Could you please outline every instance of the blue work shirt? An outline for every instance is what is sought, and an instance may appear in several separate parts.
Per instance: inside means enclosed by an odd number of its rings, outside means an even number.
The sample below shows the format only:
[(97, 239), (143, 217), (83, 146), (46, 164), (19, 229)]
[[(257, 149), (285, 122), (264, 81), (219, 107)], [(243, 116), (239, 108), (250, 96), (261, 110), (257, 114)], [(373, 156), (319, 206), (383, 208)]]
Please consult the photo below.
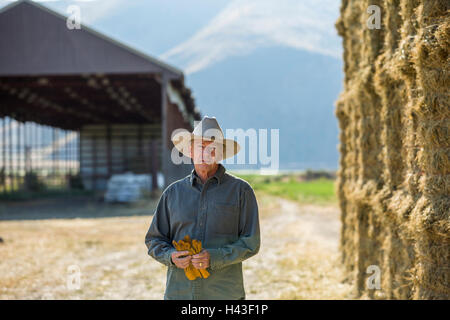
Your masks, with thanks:
[[(145, 242), (150, 256), (168, 267), (164, 299), (245, 299), (242, 265), (243, 261), (258, 253), (260, 246), (260, 232), (258, 206), (254, 192), (249, 183), (242, 179), (227, 173), (225, 168), (220, 162), (216, 173), (203, 184), (193, 168), (191, 174), (170, 184), (163, 192), (160, 198), (148, 231), (145, 238)], [(210, 265), (207, 269), (211, 275), (207, 279), (199, 278), (190, 281), (185, 275), (184, 270), (176, 267), (171, 260), (171, 253), (176, 250), (172, 244), (173, 240), (178, 241), (187, 235), (201, 241), (203, 246), (210, 254)]]

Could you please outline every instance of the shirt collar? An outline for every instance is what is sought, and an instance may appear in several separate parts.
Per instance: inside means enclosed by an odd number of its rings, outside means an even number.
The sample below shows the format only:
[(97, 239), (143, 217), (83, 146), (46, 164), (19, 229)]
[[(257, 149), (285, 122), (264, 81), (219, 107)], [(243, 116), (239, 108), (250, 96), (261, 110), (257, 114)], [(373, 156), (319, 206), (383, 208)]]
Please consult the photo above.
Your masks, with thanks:
[[(218, 163), (218, 168), (213, 177), (214, 178), (217, 180), (218, 184), (219, 184), (223, 181), (224, 173), (226, 170), (224, 166), (220, 163)], [(195, 168), (193, 168), (190, 175), (190, 182), (193, 187), (193, 185), (195, 180), (197, 179), (201, 181), (195, 170)]]

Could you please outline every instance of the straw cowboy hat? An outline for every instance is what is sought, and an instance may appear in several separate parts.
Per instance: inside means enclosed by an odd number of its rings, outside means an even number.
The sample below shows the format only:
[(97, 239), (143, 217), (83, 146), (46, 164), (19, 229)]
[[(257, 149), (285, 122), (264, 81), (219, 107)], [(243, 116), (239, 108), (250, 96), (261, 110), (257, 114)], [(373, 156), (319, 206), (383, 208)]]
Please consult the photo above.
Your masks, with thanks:
[(192, 132), (185, 129), (176, 130), (173, 134), (171, 139), (178, 151), (179, 151), (184, 155), (190, 158), (191, 157), (190, 153), (191, 143), (192, 140), (199, 140), (214, 141), (211, 145), (216, 146), (216, 162), (233, 156), (240, 151), (240, 145), (235, 140), (229, 139), (224, 139), (223, 132), (215, 117), (204, 116), (202, 120), (197, 124)]

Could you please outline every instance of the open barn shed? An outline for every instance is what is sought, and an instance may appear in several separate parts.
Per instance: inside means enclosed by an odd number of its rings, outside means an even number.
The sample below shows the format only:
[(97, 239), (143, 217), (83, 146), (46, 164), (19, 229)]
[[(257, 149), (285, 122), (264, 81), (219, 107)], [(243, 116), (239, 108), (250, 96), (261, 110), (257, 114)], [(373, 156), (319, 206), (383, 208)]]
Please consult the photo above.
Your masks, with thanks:
[[(159, 171), (164, 177), (164, 187), (189, 173), (192, 164), (175, 165), (169, 159), (172, 147), (170, 136), (173, 130), (180, 128), (192, 130), (195, 120), (200, 120), (201, 115), (195, 105), (189, 88), (185, 87), (183, 73), (178, 69), (111, 39), (83, 25), (78, 29), (69, 29), (66, 24), (66, 17), (34, 2), (28, 1), (17, 1), (0, 10), (0, 153), (1, 173), (0, 188), (5, 192), (13, 190), (30, 170), (47, 174), (67, 173), (61, 168), (70, 168), (70, 172), (77, 169), (85, 188), (93, 190), (104, 190), (108, 179), (112, 174), (130, 171), (136, 173), (151, 173), (154, 188)], [(52, 131), (49, 144), (40, 133), (44, 127)], [(47, 154), (46, 159), (39, 152)]]

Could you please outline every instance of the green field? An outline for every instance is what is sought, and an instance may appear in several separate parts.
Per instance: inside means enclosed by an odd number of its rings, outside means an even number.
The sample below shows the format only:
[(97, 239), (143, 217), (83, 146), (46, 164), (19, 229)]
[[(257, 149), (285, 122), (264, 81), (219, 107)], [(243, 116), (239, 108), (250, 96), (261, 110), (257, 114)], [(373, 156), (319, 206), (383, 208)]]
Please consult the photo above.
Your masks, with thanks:
[(300, 176), (296, 175), (278, 175), (268, 176), (253, 174), (245, 174), (247, 175), (232, 173), (249, 182), (255, 190), (277, 196), (279, 196), (302, 203), (318, 204), (322, 204), (326, 205), (331, 204), (337, 204), (337, 199), (334, 187), (334, 180), (325, 178), (321, 178), (307, 181), (301, 181)]

